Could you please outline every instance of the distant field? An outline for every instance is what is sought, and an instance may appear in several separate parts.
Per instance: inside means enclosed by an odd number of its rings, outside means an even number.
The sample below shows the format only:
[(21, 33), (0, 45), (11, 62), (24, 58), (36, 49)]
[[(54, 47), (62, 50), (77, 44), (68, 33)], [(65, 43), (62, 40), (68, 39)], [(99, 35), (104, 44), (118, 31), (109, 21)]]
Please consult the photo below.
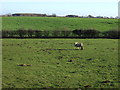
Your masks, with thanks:
[[(2, 59), (3, 64), (2, 77), (3, 81), (2, 82), (3, 88), (44, 88), (42, 87), (51, 88), (49, 87), (58, 88), (82, 88), (86, 87), (99, 88), (117, 88), (118, 86), (118, 55), (118, 40), (116, 39), (3, 39), (3, 45), (2, 43), (3, 53), (3, 61)], [(84, 44), (85, 50), (75, 50), (73, 44), (76, 41), (85, 43)], [(24, 67), (20, 66), (16, 66), (19, 64), (32, 64), (32, 66)], [(53, 18), (48, 18), (51, 19)]]
[(73, 18), (57, 17), (3, 17), (2, 20), (2, 30), (13, 30), (24, 29), (29, 30), (27, 29), (38, 30), (66, 30), (83, 29), (95, 29), (101, 31), (105, 31), (117, 29), (118, 24), (118, 20), (116, 19), (104, 19), (88, 18)]

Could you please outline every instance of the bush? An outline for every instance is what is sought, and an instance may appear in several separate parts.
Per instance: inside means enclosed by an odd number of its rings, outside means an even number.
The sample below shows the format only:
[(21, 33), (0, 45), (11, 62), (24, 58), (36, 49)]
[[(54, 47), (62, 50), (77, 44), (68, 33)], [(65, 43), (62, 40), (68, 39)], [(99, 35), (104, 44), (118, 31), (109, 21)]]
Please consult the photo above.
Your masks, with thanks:
[(94, 30), (95, 29), (92, 29), (88, 30), (82, 30), (83, 37), (87, 37), (90, 38), (88, 37), (93, 38), (99, 37), (100, 31)]
[(2, 38), (2, 31), (0, 29), (0, 38)]
[(28, 30), (28, 37), (32, 38), (35, 32), (34, 30)]
[(79, 30), (75, 29), (77, 30), (73, 30), (73, 34), (75, 34), (79, 36), (79, 37), (92, 38), (99, 37), (100, 31), (94, 30), (95, 29), (85, 30)]
[(48, 31), (43, 31), (42, 33), (44, 37), (49, 37), (50, 32)]
[(27, 31), (25, 30), (20, 29), (17, 31), (20, 38), (24, 38), (25, 36), (26, 34), (27, 36)]
[(120, 31), (116, 30), (113, 30), (109, 31), (103, 32), (103, 35), (108, 38), (120, 38)]
[(17, 33), (17, 31), (9, 31), (9, 37), (16, 37)]
[(53, 32), (52, 30), (52, 35), (53, 37), (57, 37), (60, 36), (61, 32), (61, 31), (54, 30)]
[(36, 30), (35, 33), (35, 37), (38, 38), (42, 37), (42, 31)]
[(65, 37), (67, 37), (71, 35), (72, 31), (64, 30), (65, 31), (61, 31), (61, 35)]
[(5, 30), (3, 30), (2, 33), (2, 37), (9, 37), (9, 31)]
[(74, 30), (73, 29), (72, 33), (79, 36), (80, 37), (82, 37), (83, 33), (83, 30), (76, 30), (78, 29)]

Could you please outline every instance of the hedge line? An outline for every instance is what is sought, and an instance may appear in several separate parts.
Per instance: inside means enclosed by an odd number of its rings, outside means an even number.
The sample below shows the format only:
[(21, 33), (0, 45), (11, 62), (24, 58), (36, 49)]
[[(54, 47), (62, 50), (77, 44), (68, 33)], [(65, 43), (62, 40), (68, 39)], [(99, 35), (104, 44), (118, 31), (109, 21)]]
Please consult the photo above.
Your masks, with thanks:
[(107, 31), (103, 32), (101, 32), (97, 30), (92, 29), (86, 30), (81, 30), (75, 29), (77, 30), (70, 31), (68, 30), (60, 31), (54, 30), (56, 31), (48, 31), (32, 30), (23, 30), (11, 31), (3, 30), (2, 33), (2, 38), (42, 38), (47, 37), (45, 38), (54, 37), (72, 37), (87, 38), (114, 38), (118, 39), (120, 36), (120, 31), (116, 30)]

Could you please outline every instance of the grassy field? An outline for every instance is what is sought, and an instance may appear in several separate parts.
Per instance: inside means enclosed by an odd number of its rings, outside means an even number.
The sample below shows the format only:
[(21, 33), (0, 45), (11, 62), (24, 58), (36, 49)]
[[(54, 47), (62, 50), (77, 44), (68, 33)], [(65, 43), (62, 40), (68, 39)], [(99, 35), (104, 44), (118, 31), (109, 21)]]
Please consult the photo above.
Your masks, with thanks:
[(118, 19), (104, 19), (88, 18), (73, 18), (57, 17), (3, 17), (2, 20), (2, 29), (5, 30), (13, 30), (24, 29), (41, 30), (66, 30), (83, 29), (95, 29), (101, 31), (105, 31), (112, 30), (116, 29), (117, 31), (118, 23)]
[[(2, 43), (3, 53), (3, 73), (2, 77), (3, 81), (3, 88), (44, 88), (42, 87), (51, 88), (49, 87), (56, 88), (82, 88), (86, 87), (97, 88), (117, 88), (118, 86), (118, 63), (118, 40), (116, 39), (3, 39), (3, 45)], [(85, 43), (84, 44), (85, 49), (83, 50), (78, 50), (74, 49), (73, 43), (76, 41)], [(16, 66), (19, 64), (32, 64), (32, 66)], [(15, 18), (17, 17), (12, 17)], [(48, 18), (51, 19), (53, 18)]]

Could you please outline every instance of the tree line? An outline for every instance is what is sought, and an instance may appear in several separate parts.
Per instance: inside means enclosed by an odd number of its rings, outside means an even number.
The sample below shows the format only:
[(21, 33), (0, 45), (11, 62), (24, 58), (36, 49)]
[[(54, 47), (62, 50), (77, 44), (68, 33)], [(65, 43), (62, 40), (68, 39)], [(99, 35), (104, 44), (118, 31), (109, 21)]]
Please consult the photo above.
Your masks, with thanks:
[(1, 15), (0, 16), (4, 17), (5, 16), (11, 17), (9, 16), (34, 16), (47, 17), (73, 17), (86, 18), (98, 18), (111, 19), (120, 19), (120, 17), (118, 16), (114, 17), (110, 16), (112, 17), (102, 16), (97, 16), (89, 15), (85, 16), (73, 15), (59, 16), (54, 13), (51, 15), (43, 14), (39, 14), (35, 13), (37, 14), (31, 13), (14, 13), (16, 14), (7, 13), (9, 14)]
[(80, 29), (76, 29), (71, 31), (69, 30), (58, 30), (50, 31), (34, 30), (25, 30), (21, 29), (16, 31), (15, 29), (14, 31), (6, 30), (1, 31), (2, 33), (2, 38), (51, 38), (51, 37), (55, 38), (53, 37), (57, 38), (55, 37), (61, 38), (59, 37), (66, 38), (110, 38), (119, 39), (120, 37), (120, 31), (116, 30), (105, 31), (103, 32), (97, 30), (91, 29), (84, 30)]

